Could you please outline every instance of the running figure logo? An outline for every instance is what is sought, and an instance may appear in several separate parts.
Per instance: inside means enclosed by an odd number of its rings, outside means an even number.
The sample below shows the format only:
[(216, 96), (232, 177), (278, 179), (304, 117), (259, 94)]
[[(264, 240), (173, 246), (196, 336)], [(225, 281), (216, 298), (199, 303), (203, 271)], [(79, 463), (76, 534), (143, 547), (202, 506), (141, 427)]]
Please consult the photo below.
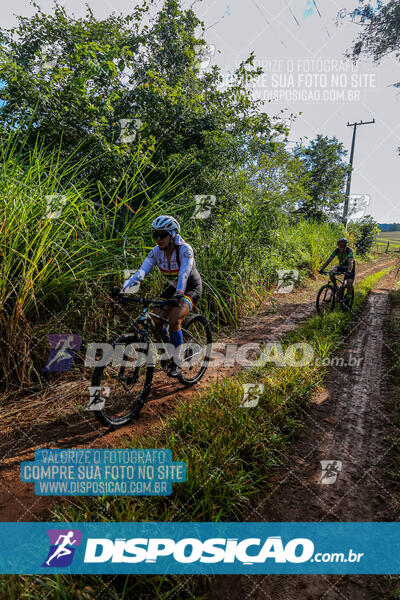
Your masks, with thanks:
[(56, 372), (67, 371), (72, 368), (74, 360), (74, 350), (79, 350), (81, 346), (82, 342), (81, 336), (77, 334), (48, 334), (48, 339), (50, 347), (50, 353), (46, 365), (42, 368), (42, 372)]
[(47, 531), (50, 543), (50, 547), (47, 558), (41, 566), (44, 567), (65, 567), (71, 564), (74, 556), (75, 548), (70, 546), (80, 547), (82, 536), (81, 530), (67, 529), (52, 529)]
[(339, 474), (342, 469), (342, 461), (336, 460), (320, 460), (322, 471), (319, 481), (316, 483), (323, 484), (334, 484), (336, 481)]

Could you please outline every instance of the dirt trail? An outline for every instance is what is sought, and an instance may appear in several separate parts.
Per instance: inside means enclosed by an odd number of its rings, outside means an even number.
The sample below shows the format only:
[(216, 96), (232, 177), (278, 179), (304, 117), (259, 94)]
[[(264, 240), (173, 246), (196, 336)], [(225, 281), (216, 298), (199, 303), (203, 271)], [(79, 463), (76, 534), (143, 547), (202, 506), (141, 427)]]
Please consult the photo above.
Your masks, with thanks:
[[(346, 364), (352, 357), (352, 367), (330, 367), (324, 390), (303, 415), (308, 427), (299, 438), (289, 465), (284, 465), (274, 477), (273, 491), (246, 519), (250, 521), (389, 521), (398, 519), (399, 503), (390, 482), (385, 481), (384, 469), (386, 457), (390, 449), (391, 420), (384, 396), (384, 383), (388, 368), (384, 333), (390, 310), (389, 293), (398, 279), (393, 273), (383, 279), (370, 295), (360, 319), (340, 355)], [(388, 598), (389, 578), (369, 576), (243, 576), (225, 578), (223, 595), (212, 594), (213, 599), (238, 600), (245, 597), (249, 600), (312, 600), (322, 598), (326, 600), (374, 600)], [(334, 463), (333, 479), (328, 483), (322, 472), (321, 463), (324, 459)]]
[[(82, 397), (82, 404), (86, 404), (89, 381), (82, 376), (74, 381), (60, 379), (40, 396), (34, 395), (7, 405), (0, 406), (1, 421), (0, 426), (0, 521), (28, 521), (48, 519), (52, 498), (35, 496), (32, 484), (21, 483), (19, 479), (19, 465), (22, 460), (32, 460), (34, 450), (39, 448), (120, 447), (125, 439), (133, 432), (140, 435), (159, 425), (160, 418), (164, 418), (174, 410), (179, 402), (190, 399), (195, 392), (214, 381), (238, 370), (237, 366), (230, 368), (210, 368), (199, 385), (192, 389), (187, 389), (161, 374), (156, 376), (149, 401), (142, 411), (138, 421), (115, 432), (101, 428), (89, 413), (77, 414), (74, 405), (78, 397)], [(242, 324), (230, 337), (219, 341), (234, 344), (278, 340), (280, 336), (294, 328), (311, 316), (315, 311), (315, 297), (322, 280), (311, 282), (305, 287), (288, 294), (276, 295), (276, 306), (264, 306), (258, 313), (243, 320)], [(357, 275), (361, 279), (394, 263), (396, 259), (385, 258), (359, 267)], [(291, 520), (289, 516), (282, 520)]]

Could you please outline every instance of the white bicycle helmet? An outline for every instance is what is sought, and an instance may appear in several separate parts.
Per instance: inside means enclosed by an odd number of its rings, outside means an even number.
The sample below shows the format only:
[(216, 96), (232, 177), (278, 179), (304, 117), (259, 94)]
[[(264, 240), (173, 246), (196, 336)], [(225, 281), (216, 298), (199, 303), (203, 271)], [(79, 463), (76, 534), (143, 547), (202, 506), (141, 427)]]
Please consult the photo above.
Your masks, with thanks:
[(180, 233), (180, 226), (178, 222), (174, 217), (167, 215), (163, 215), (156, 217), (153, 221), (151, 225), (152, 230), (164, 230), (168, 232), (173, 240), (176, 236), (176, 235)]

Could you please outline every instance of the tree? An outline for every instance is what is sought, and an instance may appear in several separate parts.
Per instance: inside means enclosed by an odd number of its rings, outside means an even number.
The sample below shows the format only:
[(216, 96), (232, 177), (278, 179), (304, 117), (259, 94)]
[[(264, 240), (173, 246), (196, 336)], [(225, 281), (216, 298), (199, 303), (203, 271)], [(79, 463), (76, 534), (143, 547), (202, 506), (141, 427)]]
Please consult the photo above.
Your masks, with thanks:
[(347, 52), (347, 56), (355, 61), (359, 59), (362, 54), (372, 57), (374, 61), (378, 62), (385, 56), (394, 52), (398, 58), (400, 49), (400, 0), (391, 0), (385, 5), (379, 3), (378, 7), (374, 8), (370, 3), (366, 3), (362, 0), (363, 7), (359, 9), (363, 17), (361, 33), (358, 36), (351, 49)]
[(251, 178), (253, 185), (260, 195), (269, 201), (275, 214), (283, 210), (288, 214), (293, 214), (297, 209), (299, 202), (307, 203), (310, 200), (307, 187), (308, 177), (304, 162), (297, 156), (287, 150), (284, 143), (270, 143), (264, 152), (261, 153), (257, 160), (250, 168)]
[(343, 161), (346, 151), (342, 143), (338, 141), (336, 137), (330, 138), (319, 135), (311, 141), (308, 147), (297, 146), (294, 151), (294, 155), (302, 162), (307, 175), (304, 183), (306, 192), (305, 197), (299, 199), (298, 206), (298, 213), (308, 219), (320, 221), (329, 218), (339, 219), (339, 207), (344, 201), (345, 196), (343, 191), (345, 179), (349, 169), (348, 164)]
[(1, 50), (0, 79), (6, 83), (2, 93), (5, 103), (0, 109), (0, 118), (4, 127), (12, 128), (16, 122), (34, 146), (39, 133), (51, 149), (60, 147), (64, 156), (75, 152), (78, 159), (89, 156), (83, 174), (95, 187), (100, 183), (105, 189), (117, 185), (123, 172), (130, 169), (131, 162), (138, 149), (154, 149), (152, 170), (143, 174), (143, 197), (179, 171), (184, 173), (186, 179), (173, 190), (182, 196), (182, 203), (187, 205), (195, 194), (214, 194), (222, 204), (234, 201), (235, 182), (241, 168), (248, 163), (252, 139), (258, 135), (268, 137), (273, 129), (269, 116), (260, 111), (260, 101), (253, 100), (246, 84), (261, 71), (253, 67), (253, 54), (244, 60), (235, 72), (230, 86), (223, 86), (223, 78), (216, 65), (206, 70), (199, 67), (198, 48), (206, 46), (204, 39), (195, 35), (196, 28), (204, 26), (191, 9), (182, 11), (179, 0), (165, 0), (164, 5), (150, 25), (141, 25), (153, 0), (148, 0), (125, 16), (114, 14), (103, 20), (96, 20), (89, 7), (84, 18), (78, 19), (69, 16), (56, 1), (53, 14), (46, 14), (36, 5), (37, 13), (31, 18), (19, 17), (17, 28), (1, 33)]
[(378, 224), (369, 214), (361, 220), (353, 224), (349, 227), (349, 231), (354, 234), (356, 242), (356, 250), (358, 255), (366, 255), (371, 249), (379, 232)]

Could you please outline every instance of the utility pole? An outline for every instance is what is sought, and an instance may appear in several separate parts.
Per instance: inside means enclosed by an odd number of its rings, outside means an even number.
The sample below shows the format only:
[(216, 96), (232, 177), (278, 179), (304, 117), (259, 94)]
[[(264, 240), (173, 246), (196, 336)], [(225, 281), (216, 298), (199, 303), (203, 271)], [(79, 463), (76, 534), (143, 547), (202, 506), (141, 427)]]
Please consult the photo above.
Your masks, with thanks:
[(375, 124), (375, 119), (371, 120), (373, 121), (365, 122), (362, 121), (358, 123), (357, 122), (350, 124), (348, 121), (347, 126), (353, 127), (352, 144), (351, 143), (350, 159), (349, 163), (350, 167), (347, 180), (346, 191), (345, 193), (346, 195), (344, 206), (343, 217), (343, 221), (347, 232), (347, 219), (348, 215), (349, 201), (351, 182), (352, 169), (354, 152), (356, 133), (357, 126), (369, 124)]

